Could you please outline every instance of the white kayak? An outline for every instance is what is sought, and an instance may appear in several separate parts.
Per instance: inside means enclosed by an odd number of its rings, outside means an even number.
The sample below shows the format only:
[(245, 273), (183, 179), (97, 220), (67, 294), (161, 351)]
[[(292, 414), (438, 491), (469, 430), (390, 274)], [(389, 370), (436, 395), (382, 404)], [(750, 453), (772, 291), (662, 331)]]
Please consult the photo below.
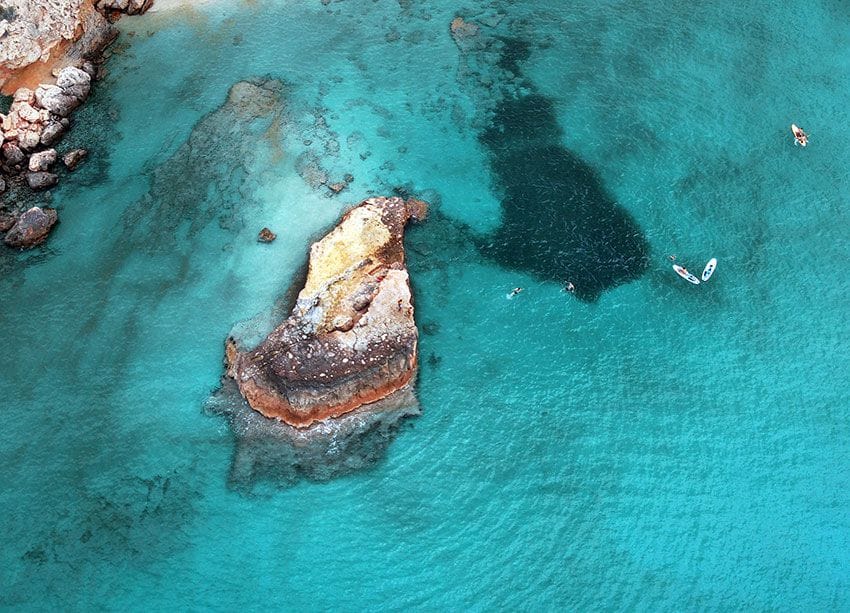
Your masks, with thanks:
[(800, 128), (797, 125), (793, 124), (791, 126), (791, 130), (797, 144), (799, 144), (804, 147), (807, 145), (808, 135)]
[(706, 265), (702, 273), (701, 278), (703, 282), (708, 281), (713, 274), (716, 268), (717, 264), (717, 258), (711, 258)]
[(673, 269), (679, 276), (693, 284), (699, 284), (700, 280), (686, 269), (684, 267), (677, 265), (673, 265)]

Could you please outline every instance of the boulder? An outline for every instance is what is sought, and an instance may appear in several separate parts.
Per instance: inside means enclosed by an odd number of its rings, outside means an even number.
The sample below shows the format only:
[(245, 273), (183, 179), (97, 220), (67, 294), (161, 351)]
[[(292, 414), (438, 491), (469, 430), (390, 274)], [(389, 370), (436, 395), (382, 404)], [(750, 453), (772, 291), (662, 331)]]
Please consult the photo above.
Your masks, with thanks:
[(50, 147), (57, 143), (60, 139), (66, 128), (61, 122), (56, 121), (48, 122), (41, 133), (41, 144)]
[(36, 125), (24, 131), (19, 132), (18, 137), (18, 143), (17, 143), (21, 150), (26, 151), (31, 151), (37, 148), (40, 144), (41, 138), (40, 126)]
[(22, 102), (14, 105), (14, 109), (18, 116), (25, 121), (31, 123), (37, 122), (41, 120), (41, 116), (38, 110), (33, 107), (32, 105), (27, 102)]
[(38, 171), (40, 172), (30, 172), (26, 173), (26, 177), (27, 183), (32, 190), (43, 190), (55, 186), (58, 182), (59, 177), (55, 174), (48, 172)]
[(19, 87), (13, 95), (13, 103), (20, 103), (24, 102), (31, 105), (35, 100), (34, 93), (31, 89), (24, 87)]
[(48, 171), (56, 161), (57, 157), (57, 153), (55, 149), (48, 149), (40, 152), (35, 153), (30, 156), (28, 167), (31, 172)]
[(36, 90), (36, 103), (43, 108), (48, 110), (52, 113), (61, 117), (67, 117), (72, 111), (78, 107), (82, 100), (73, 96), (66, 94), (63, 89), (55, 85), (41, 85)]
[(3, 156), (9, 165), (13, 166), (22, 163), (27, 158), (18, 146), (12, 143), (4, 143), (2, 146), (2, 150)]
[(42, 209), (38, 207), (33, 207), (22, 214), (8, 231), (4, 239), (5, 244), (13, 248), (22, 249), (31, 248), (40, 244), (46, 239), (49, 233), (58, 220), (58, 216), (55, 210), (50, 208)]
[(67, 95), (75, 98), (82, 102), (87, 98), (90, 92), (91, 84), (91, 76), (85, 71), (73, 66), (68, 66), (60, 70), (56, 84)]
[(63, 163), (71, 171), (75, 170), (80, 163), (84, 160), (88, 153), (87, 149), (75, 149), (63, 155)]
[(404, 262), (403, 233), (407, 220), (424, 216), (420, 202), (411, 207), (404, 199), (379, 197), (366, 200), (346, 214), (337, 227), (311, 247), (307, 280), (289, 317), (253, 350), (242, 351), (231, 338), (227, 345), (228, 376), (232, 377), (250, 406), (260, 413), (298, 428), (305, 428), (361, 408), (365, 410), (402, 389), (408, 389), (416, 373), (418, 333), (414, 322), (408, 274)]
[(91, 86), (91, 77), (87, 72), (69, 65), (58, 72), (56, 85), (42, 84), (35, 91), (35, 104), (60, 117), (66, 117), (88, 97)]

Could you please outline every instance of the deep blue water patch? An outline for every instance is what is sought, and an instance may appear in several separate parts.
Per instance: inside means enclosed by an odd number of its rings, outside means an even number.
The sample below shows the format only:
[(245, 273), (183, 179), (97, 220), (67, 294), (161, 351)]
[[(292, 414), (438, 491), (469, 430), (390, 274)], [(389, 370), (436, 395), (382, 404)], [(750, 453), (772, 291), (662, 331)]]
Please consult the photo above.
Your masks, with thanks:
[[(630, 214), (618, 204), (606, 190), (594, 169), (561, 144), (562, 132), (551, 100), (531, 89), (530, 93), (502, 99), (497, 105), (491, 123), (478, 137), (491, 156), (491, 168), (497, 188), (501, 191), (502, 224), (480, 243), (481, 252), (505, 267), (526, 271), (546, 281), (571, 282), (578, 297), (586, 301), (594, 301), (606, 290), (639, 277), (647, 269), (649, 248), (642, 231)], [(521, 78), (520, 63), (529, 57), (529, 46), (516, 39), (504, 39), (499, 67)]]

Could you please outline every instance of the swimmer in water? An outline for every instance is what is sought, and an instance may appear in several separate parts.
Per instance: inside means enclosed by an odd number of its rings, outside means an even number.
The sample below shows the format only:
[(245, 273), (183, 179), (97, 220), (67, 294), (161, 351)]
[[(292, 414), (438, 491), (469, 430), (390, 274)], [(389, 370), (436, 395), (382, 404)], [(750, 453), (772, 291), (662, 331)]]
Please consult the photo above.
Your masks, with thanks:
[(677, 261), (676, 260), (676, 256), (671, 254), (671, 255), (668, 256), (668, 259), (673, 262)]
[(564, 287), (564, 291), (571, 293), (575, 292), (575, 286), (572, 282), (568, 281)]
[(520, 287), (516, 287), (508, 294), (508, 298), (512, 298), (517, 295), (524, 290)]

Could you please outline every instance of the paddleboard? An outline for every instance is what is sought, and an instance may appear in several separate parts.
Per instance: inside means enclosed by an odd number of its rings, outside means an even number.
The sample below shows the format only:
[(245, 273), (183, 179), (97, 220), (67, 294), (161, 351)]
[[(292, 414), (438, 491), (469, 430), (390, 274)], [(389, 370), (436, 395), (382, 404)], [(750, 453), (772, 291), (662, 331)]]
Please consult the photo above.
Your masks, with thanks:
[(693, 284), (699, 284), (700, 280), (695, 276), (691, 273), (687, 271), (684, 267), (677, 265), (673, 265), (673, 269), (679, 276)]
[(808, 135), (800, 128), (793, 123), (791, 126), (792, 135), (793, 134), (797, 143), (804, 147), (807, 145)]
[(701, 278), (703, 282), (708, 281), (713, 274), (716, 268), (717, 264), (716, 258), (711, 258), (706, 265), (702, 273)]

